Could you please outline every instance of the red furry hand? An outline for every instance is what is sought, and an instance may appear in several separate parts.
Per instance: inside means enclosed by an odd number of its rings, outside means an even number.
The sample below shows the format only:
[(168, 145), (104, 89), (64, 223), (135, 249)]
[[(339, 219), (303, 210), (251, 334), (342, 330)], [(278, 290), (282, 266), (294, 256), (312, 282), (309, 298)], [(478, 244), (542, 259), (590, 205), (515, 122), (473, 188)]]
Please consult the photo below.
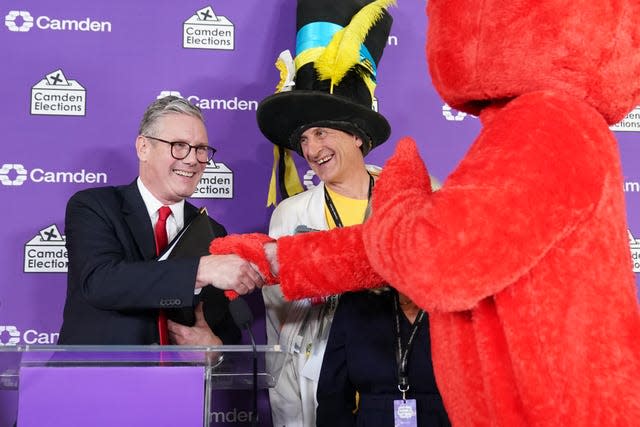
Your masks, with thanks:
[(348, 227), (338, 228), (328, 231), (305, 233), (292, 236), (285, 236), (278, 239), (278, 257), (280, 268), (279, 272), (281, 289), (286, 299), (291, 300), (312, 297), (321, 297), (342, 293), (348, 291), (379, 287), (384, 285), (384, 281), (373, 269), (368, 261), (362, 239), (362, 224)]
[[(276, 241), (265, 234), (257, 233), (251, 233), (249, 234), (237, 234), (215, 239), (210, 243), (209, 252), (213, 255), (222, 255), (235, 254), (248, 261), (256, 265), (265, 279), (265, 282), (270, 285), (277, 283), (278, 279), (272, 274), (270, 264), (264, 252), (264, 244), (270, 242)], [(231, 300), (235, 299), (239, 295), (234, 291), (228, 290), (223, 293)]]
[[(394, 153), (386, 163), (374, 189), (372, 201), (372, 214), (363, 225), (362, 241), (369, 261), (377, 273), (399, 290), (408, 283), (400, 273), (398, 260), (404, 259), (408, 252), (415, 250), (415, 245), (409, 248), (406, 247), (407, 235), (399, 237), (401, 227), (408, 218), (412, 225), (417, 212), (432, 192), (430, 178), (425, 166), (420, 157), (414, 141), (407, 137), (399, 142)], [(430, 252), (426, 248), (420, 255), (426, 257)], [(414, 233), (416, 229), (410, 228), (409, 233)], [(411, 281), (409, 285), (414, 286), (415, 282)], [(414, 265), (410, 270), (416, 270)], [(400, 245), (403, 249), (399, 250)]]
[(391, 202), (397, 194), (406, 192), (409, 190), (416, 190), (425, 194), (429, 194), (432, 192), (430, 178), (426, 168), (421, 158), (416, 145), (413, 139), (406, 137), (398, 142), (395, 152), (385, 164), (379, 178), (376, 183), (372, 198), (372, 210), (374, 214), (378, 211), (380, 211)]

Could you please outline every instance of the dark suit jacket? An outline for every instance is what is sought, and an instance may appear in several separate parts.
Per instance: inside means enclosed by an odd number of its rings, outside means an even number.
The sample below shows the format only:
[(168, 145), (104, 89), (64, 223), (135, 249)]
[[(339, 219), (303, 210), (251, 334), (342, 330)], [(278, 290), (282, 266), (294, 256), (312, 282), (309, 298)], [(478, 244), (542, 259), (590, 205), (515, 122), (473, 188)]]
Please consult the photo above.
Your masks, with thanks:
[[(331, 327), (321, 370), (317, 392), (317, 427), (345, 427), (350, 426), (385, 427), (394, 425), (394, 400), (402, 398), (398, 388), (398, 366), (395, 355), (397, 347), (393, 295), (391, 291), (378, 294), (368, 291), (344, 293), (340, 298)], [(410, 387), (407, 398), (417, 399), (418, 427), (449, 427), (450, 423), (435, 381), (431, 359), (428, 319), (425, 319), (415, 337), (408, 359), (408, 372)], [(412, 325), (405, 316), (400, 314), (400, 329), (403, 343), (407, 343)], [(359, 410), (354, 414), (356, 390), (360, 393)]]
[[(156, 261), (154, 235), (144, 202), (135, 181), (127, 186), (93, 188), (81, 191), (72, 196), (67, 205), (65, 224), (66, 243), (69, 261), (67, 293), (62, 326), (57, 344), (106, 344), (137, 345), (157, 343), (159, 340), (156, 321), (159, 308), (191, 307), (194, 303), (194, 287), (199, 257)], [(205, 317), (214, 332), (227, 344), (238, 343), (241, 336), (228, 311), (228, 303), (221, 290), (208, 286), (202, 290), (201, 298), (204, 302)], [(197, 208), (185, 202), (185, 224), (197, 214)], [(224, 227), (211, 219), (214, 233), (217, 237), (227, 235)]]

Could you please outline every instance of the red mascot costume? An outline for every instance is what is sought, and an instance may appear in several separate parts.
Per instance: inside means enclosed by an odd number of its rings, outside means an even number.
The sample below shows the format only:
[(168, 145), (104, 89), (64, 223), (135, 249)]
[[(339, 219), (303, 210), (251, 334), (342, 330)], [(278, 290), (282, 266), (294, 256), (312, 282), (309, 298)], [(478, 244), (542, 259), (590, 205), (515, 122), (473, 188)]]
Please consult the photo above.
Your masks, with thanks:
[[(640, 101), (640, 0), (486, 0), (429, 0), (427, 57), (434, 86), (449, 106), (479, 116), (484, 128), (439, 192), (431, 194), (428, 175), (411, 139), (401, 140), (395, 154), (386, 164), (373, 194), (373, 216), (362, 226), (281, 238), (277, 243), (281, 288), (290, 299), (337, 292), (389, 283), (429, 312), (430, 317), (433, 363), (439, 387), (453, 426), (640, 426), (640, 313), (632, 269), (625, 214), (622, 174), (617, 143), (608, 126), (620, 120)], [(249, 237), (219, 241), (216, 251), (243, 251), (264, 241)]]

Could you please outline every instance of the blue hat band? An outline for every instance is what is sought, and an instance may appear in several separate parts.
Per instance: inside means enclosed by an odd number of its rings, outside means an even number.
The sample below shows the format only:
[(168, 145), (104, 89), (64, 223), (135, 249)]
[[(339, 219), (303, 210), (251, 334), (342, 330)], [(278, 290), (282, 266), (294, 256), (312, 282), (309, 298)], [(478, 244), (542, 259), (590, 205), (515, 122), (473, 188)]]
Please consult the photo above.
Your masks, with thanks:
[[(334, 35), (344, 27), (337, 24), (329, 22), (313, 22), (302, 27), (298, 32), (296, 38), (296, 56), (309, 49), (321, 47), (326, 47), (330, 42)], [(360, 61), (368, 60), (372, 67), (372, 75), (375, 80), (377, 72), (377, 66), (366, 46), (362, 43), (360, 46)]]

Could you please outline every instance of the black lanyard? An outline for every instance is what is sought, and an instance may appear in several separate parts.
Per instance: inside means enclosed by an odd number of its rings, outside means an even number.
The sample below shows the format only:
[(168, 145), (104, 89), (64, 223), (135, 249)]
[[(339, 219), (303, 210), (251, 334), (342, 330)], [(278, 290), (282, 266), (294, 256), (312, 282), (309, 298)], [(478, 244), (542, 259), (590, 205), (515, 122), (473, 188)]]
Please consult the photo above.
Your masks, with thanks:
[(414, 339), (421, 324), (424, 319), (424, 311), (420, 310), (412, 326), (409, 339), (403, 352), (400, 325), (400, 306), (398, 293), (393, 290), (394, 300), (394, 304), (393, 302), (395, 321), (396, 333), (396, 359), (398, 367), (398, 388), (402, 394), (403, 400), (405, 400), (406, 394), (410, 387), (409, 383), (407, 361), (408, 363), (408, 356), (411, 350)]
[[(334, 222), (337, 227), (343, 227), (343, 224), (341, 220), (338, 212), (325, 185), (324, 197), (325, 195), (325, 202)], [(365, 216), (362, 221), (368, 216), (369, 206), (372, 194), (374, 183), (374, 179), (372, 175), (367, 172), (369, 176), (368, 202), (367, 207), (365, 211)]]

